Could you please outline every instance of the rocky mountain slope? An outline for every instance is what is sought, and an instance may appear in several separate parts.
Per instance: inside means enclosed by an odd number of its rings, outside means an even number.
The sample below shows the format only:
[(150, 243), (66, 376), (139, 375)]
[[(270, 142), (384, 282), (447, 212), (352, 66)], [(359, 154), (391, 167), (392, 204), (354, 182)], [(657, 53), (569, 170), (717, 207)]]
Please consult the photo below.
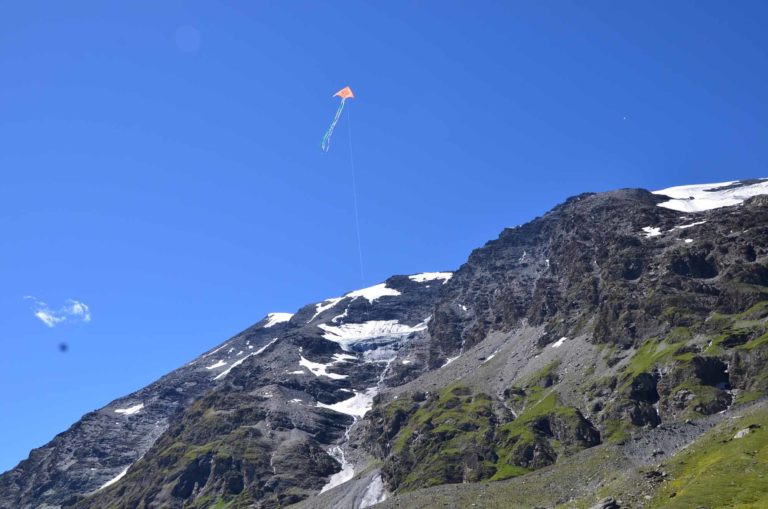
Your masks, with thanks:
[[(147, 388), (91, 413), (0, 478), (0, 507), (276, 507), (357, 508), (382, 503), (384, 507), (553, 507), (687, 507), (767, 504), (768, 421), (768, 180), (755, 180), (660, 190), (627, 190), (575, 196), (530, 223), (503, 231), (499, 238), (474, 251), (457, 272), (396, 276), (379, 285), (304, 307), (293, 315), (274, 314)], [(750, 495), (731, 488), (735, 478)], [(736, 472), (720, 462), (743, 466)]]

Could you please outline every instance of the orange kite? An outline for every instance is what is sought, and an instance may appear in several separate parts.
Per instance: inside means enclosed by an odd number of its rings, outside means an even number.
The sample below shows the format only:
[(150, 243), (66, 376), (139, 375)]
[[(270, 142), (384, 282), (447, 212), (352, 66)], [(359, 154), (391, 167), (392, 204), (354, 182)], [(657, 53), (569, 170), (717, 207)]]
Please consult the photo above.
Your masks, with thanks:
[(335, 94), (334, 93), (334, 97), (341, 97), (343, 101), (350, 98), (354, 98), (354, 94), (349, 86), (346, 87), (340, 90)]
[(321, 143), (321, 149), (326, 152), (328, 151), (332, 134), (344, 108), (345, 101), (348, 99), (354, 98), (354, 94), (349, 86), (347, 86), (335, 93), (333, 97), (341, 97), (341, 102), (333, 120), (330, 126), (326, 132)]

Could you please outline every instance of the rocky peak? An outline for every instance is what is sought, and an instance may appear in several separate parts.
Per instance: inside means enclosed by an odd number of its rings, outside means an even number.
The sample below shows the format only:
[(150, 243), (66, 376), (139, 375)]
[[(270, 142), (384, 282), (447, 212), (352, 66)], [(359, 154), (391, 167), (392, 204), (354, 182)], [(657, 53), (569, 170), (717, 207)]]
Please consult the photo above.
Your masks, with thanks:
[(294, 313), (271, 313), (256, 324), (147, 387), (91, 413), (0, 478), (0, 507), (205, 507), (218, 502), (262, 507), (281, 507), (304, 500), (304, 507), (363, 507), (390, 492), (401, 493), (435, 484), (513, 478), (609, 443), (622, 443), (624, 436), (729, 410), (743, 393), (761, 394), (766, 390), (768, 270), (768, 179), (746, 181), (679, 187), (653, 192), (637, 189), (576, 195), (530, 223), (503, 230), (498, 238), (475, 250), (457, 271), (395, 276), (379, 284), (305, 306)]

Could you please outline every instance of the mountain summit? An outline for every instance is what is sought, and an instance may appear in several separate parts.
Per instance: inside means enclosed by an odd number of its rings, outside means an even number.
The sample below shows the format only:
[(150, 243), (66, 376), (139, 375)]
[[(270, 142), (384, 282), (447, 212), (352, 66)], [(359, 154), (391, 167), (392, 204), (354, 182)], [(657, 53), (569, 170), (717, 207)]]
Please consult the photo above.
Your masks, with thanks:
[(145, 388), (90, 413), (0, 477), (0, 508), (277, 507), (331, 508), (390, 507), (720, 507), (768, 504), (768, 397), (768, 178), (678, 187), (653, 192), (635, 189), (577, 195), (527, 224), (508, 229), (469, 256), (459, 270), (390, 277), (383, 283), (305, 306), (294, 313), (272, 313), (249, 328)]

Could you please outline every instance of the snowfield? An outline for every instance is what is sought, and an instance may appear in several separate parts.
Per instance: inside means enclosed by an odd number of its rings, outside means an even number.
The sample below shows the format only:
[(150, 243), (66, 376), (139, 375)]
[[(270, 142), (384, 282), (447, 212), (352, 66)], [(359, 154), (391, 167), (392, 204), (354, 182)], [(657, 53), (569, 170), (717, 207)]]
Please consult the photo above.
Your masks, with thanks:
[(655, 194), (668, 196), (673, 199), (659, 204), (658, 206), (683, 212), (699, 212), (729, 206), (737, 205), (751, 197), (762, 194), (768, 194), (768, 179), (758, 179), (758, 182), (749, 184), (740, 184), (741, 181), (737, 181), (709, 184), (678, 186), (652, 192)]
[(356, 418), (362, 418), (372, 407), (374, 398), (378, 392), (377, 387), (371, 387), (362, 392), (355, 392), (354, 396), (350, 398), (334, 404), (325, 404), (320, 402), (316, 403), (318, 407), (327, 408)]
[(267, 323), (262, 327), (267, 328), (273, 327), (276, 324), (288, 322), (292, 318), (293, 314), (291, 313), (269, 313), (267, 316)]
[(320, 324), (319, 327), (324, 331), (323, 338), (338, 343), (344, 351), (350, 351), (352, 345), (364, 341), (369, 341), (373, 339), (403, 336), (418, 331), (425, 330), (427, 326), (425, 322), (412, 326), (405, 325), (400, 323), (396, 320), (374, 320), (366, 322), (353, 324), (354, 323), (343, 324), (339, 326), (333, 326), (325, 324)]
[(421, 283), (436, 280), (442, 280), (443, 284), (447, 283), (448, 280), (450, 280), (454, 273), (450, 272), (426, 272), (421, 274), (410, 275), (409, 278), (412, 281)]

